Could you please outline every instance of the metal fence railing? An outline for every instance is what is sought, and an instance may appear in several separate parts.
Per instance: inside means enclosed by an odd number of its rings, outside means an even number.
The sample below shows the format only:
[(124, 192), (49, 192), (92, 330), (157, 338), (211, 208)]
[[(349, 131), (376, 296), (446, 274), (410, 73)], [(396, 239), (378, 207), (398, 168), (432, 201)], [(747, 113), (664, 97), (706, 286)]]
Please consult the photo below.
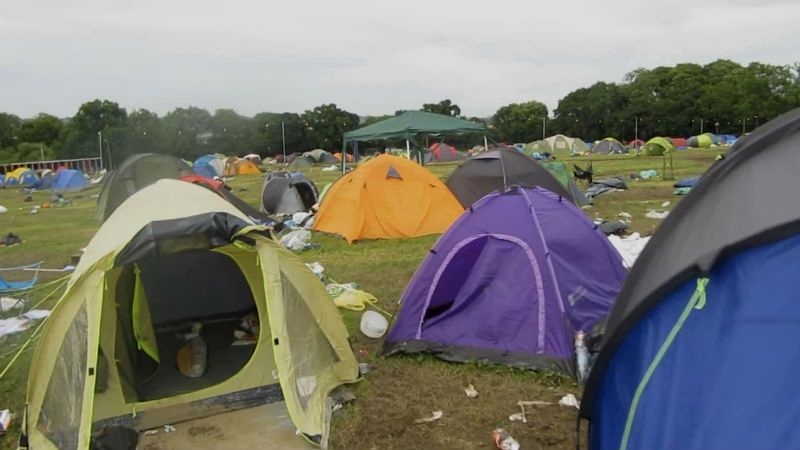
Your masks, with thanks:
[(58, 160), (38, 161), (32, 161), (8, 163), (0, 163), (0, 173), (9, 173), (20, 167), (26, 167), (36, 171), (44, 169), (57, 170), (62, 167), (69, 169), (80, 170), (87, 174), (92, 174), (100, 171), (104, 169), (103, 162), (100, 157), (93, 157), (91, 158), (65, 159)]

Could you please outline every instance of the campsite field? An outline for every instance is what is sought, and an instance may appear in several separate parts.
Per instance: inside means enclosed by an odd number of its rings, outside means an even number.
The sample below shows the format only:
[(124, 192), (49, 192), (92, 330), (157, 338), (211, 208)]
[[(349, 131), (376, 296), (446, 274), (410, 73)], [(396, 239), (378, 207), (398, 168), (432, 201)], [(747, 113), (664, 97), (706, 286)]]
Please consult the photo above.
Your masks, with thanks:
[[(490, 434), (494, 428), (505, 427), (527, 449), (571, 449), (575, 447), (575, 409), (556, 406), (540, 407), (528, 415), (530, 423), (509, 422), (508, 416), (518, 411), (518, 400), (539, 400), (555, 402), (566, 393), (580, 394), (578, 386), (569, 380), (554, 375), (489, 366), (448, 364), (428, 357), (379, 357), (380, 342), (366, 338), (358, 330), (359, 313), (342, 311), (350, 333), (353, 347), (359, 360), (375, 363), (376, 369), (352, 387), (357, 399), (334, 417), (331, 447), (337, 449), (383, 449), (434, 448), (438, 449), (491, 448)], [(0, 249), (0, 268), (44, 260), (46, 268), (61, 268), (87, 244), (100, 224), (95, 218), (95, 200), (90, 197), (100, 191), (96, 187), (78, 194), (65, 196), (73, 202), (65, 207), (41, 209), (38, 214), (30, 214), (31, 208), (48, 200), (49, 192), (33, 192), (31, 202), (23, 202), (28, 195), (18, 190), (0, 190), (0, 202), (9, 212), (0, 216), (0, 234), (15, 233), (23, 239), (23, 244)], [(299, 254), (307, 262), (319, 261), (326, 269), (326, 275), (339, 282), (356, 282), (363, 289), (375, 295), (383, 309), (394, 311), (404, 288), (436, 236), (405, 240), (373, 241), (349, 245), (343, 240), (330, 236), (315, 234), (312, 241), (320, 247)], [(651, 235), (661, 220), (645, 218), (646, 211), (670, 209), (681, 199), (671, 193), (674, 180), (661, 179), (663, 159), (659, 157), (610, 156), (594, 158), (595, 178), (624, 175), (630, 190), (602, 195), (584, 211), (592, 218), (614, 219), (620, 211), (632, 215), (630, 230)], [(0, 410), (7, 408), (19, 413), (24, 403), (28, 367), (35, 340), (0, 380)], [(677, 152), (672, 163), (675, 179), (701, 174), (709, 167), (720, 149)], [(261, 182), (260, 175), (241, 176), (229, 183), (243, 199), (256, 206)], [(0, 372), (34, 332), (29, 331), (0, 340)], [(316, 166), (308, 171), (309, 177), (321, 186), (337, 177), (336, 172), (324, 172)], [(657, 169), (659, 178), (633, 182), (628, 175), (647, 169)], [(0, 438), (0, 448), (13, 448), (18, 431), (17, 420), (7, 435)], [(415, 424), (414, 419), (428, 416), (435, 410), (443, 411), (443, 419), (429, 424)], [(449, 164), (428, 167), (444, 180), (456, 166)], [(471, 382), (480, 394), (476, 399), (467, 398), (463, 390)], [(43, 289), (31, 296), (31, 304), (37, 303), (49, 289)], [(60, 273), (45, 273), (42, 282), (64, 275)], [(41, 308), (51, 308), (56, 298), (56, 294), (42, 304)], [(587, 158), (574, 160), (584, 167)]]

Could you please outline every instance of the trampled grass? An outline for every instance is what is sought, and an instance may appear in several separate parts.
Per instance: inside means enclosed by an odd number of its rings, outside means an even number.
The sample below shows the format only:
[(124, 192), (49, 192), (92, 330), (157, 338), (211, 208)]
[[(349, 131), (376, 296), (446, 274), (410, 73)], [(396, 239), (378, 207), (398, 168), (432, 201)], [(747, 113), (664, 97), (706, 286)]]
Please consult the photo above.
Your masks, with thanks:
[[(538, 408), (529, 415), (530, 423), (509, 422), (508, 415), (518, 411), (518, 400), (542, 400), (556, 402), (564, 393), (580, 394), (574, 382), (553, 375), (489, 366), (450, 364), (425, 357), (379, 357), (380, 342), (366, 338), (358, 330), (359, 313), (344, 310), (344, 315), (358, 359), (373, 362), (378, 367), (361, 382), (353, 386), (357, 400), (335, 417), (331, 447), (339, 449), (490, 448), (490, 431), (499, 426), (507, 427), (524, 448), (572, 449), (575, 445), (575, 410), (556, 406)], [(33, 206), (48, 201), (49, 192), (24, 193), (14, 189), (0, 189), (0, 203), (10, 211), (0, 217), (0, 234), (16, 233), (24, 240), (24, 244), (0, 249), (0, 268), (43, 260), (47, 268), (61, 268), (87, 244), (100, 224), (95, 218), (95, 200), (90, 197), (100, 191), (95, 188), (76, 195), (66, 195), (73, 203), (64, 207), (40, 209), (36, 215), (30, 213)], [(314, 234), (313, 241), (320, 247), (299, 254), (307, 262), (319, 261), (326, 269), (326, 274), (338, 282), (356, 282), (363, 289), (375, 295), (382, 309), (394, 311), (405, 286), (437, 236), (413, 239), (359, 242), (351, 245), (333, 236)], [(649, 168), (662, 173), (663, 158), (659, 157), (613, 156), (593, 159), (595, 178), (624, 175), (630, 190), (602, 195), (584, 211), (590, 216), (612, 219), (623, 211), (632, 215), (631, 230), (650, 235), (661, 221), (644, 217), (648, 209), (671, 209), (681, 198), (672, 195), (673, 180), (653, 179), (641, 181), (630, 181), (629, 175)], [(28, 367), (32, 351), (27, 350), (0, 382), (0, 408), (21, 411), (24, 401)], [(693, 150), (676, 153), (673, 159), (674, 179), (701, 174), (710, 166), (719, 150)], [(254, 205), (258, 204), (261, 177), (253, 175), (238, 177), (229, 183), (240, 197)], [(0, 341), (0, 371), (33, 331), (29, 331)], [(307, 173), (320, 187), (336, 179), (339, 172), (325, 172), (314, 166)], [(430, 415), (433, 410), (443, 410), (444, 419), (430, 424), (414, 424), (414, 419)], [(0, 449), (13, 447), (18, 431), (17, 421), (9, 433), (0, 439)], [(455, 164), (428, 166), (442, 180), (456, 168)], [(467, 398), (462, 390), (471, 382), (481, 394), (476, 399)], [(585, 166), (589, 158), (573, 158), (565, 162)], [(63, 274), (43, 274), (43, 282)], [(52, 299), (42, 305), (48, 308), (53, 304)]]

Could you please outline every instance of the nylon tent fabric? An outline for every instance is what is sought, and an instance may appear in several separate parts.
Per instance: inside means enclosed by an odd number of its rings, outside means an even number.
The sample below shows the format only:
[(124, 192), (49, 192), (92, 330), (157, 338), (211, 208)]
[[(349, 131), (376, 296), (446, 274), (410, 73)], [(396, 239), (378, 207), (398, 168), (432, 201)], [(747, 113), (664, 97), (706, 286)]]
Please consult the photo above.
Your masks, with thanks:
[(270, 215), (278, 214), (282, 215), (308, 211), (317, 203), (318, 195), (316, 185), (302, 174), (293, 175), (283, 172), (274, 172), (265, 177), (262, 185), (260, 209)]
[(428, 352), (448, 361), (473, 361), (497, 363), (517, 367), (552, 370), (575, 377), (573, 341), (576, 332), (590, 329), (607, 313), (624, 280), (626, 274), (621, 257), (597, 227), (573, 204), (545, 189), (512, 187), (508, 191), (489, 194), (467, 210), (437, 242), (417, 270), (401, 299), (399, 313), (387, 336), (383, 354)]
[(435, 143), (430, 146), (426, 155), (426, 162), (444, 162), (455, 161), (464, 159), (464, 156), (458, 152), (456, 148), (447, 144), (439, 142), (440, 143)]
[(545, 140), (551, 149), (552, 154), (559, 158), (566, 158), (572, 156), (574, 139), (560, 134), (558, 134), (545, 138)]
[(316, 163), (334, 163), (338, 161), (333, 156), (330, 152), (322, 149), (316, 149), (304, 153), (303, 156), (312, 160)]
[(606, 138), (596, 143), (591, 149), (591, 152), (597, 154), (619, 154), (628, 153), (628, 149), (617, 140), (613, 138)]
[(675, 149), (671, 141), (666, 138), (662, 137), (655, 137), (647, 141), (647, 142), (642, 149), (641, 153), (648, 156), (660, 156), (666, 153), (674, 152)]
[(196, 174), (190, 174), (178, 178), (182, 181), (202, 186), (210, 190), (226, 200), (243, 213), (248, 216), (249, 219), (258, 224), (272, 227), (275, 223), (270, 217), (252, 206), (234, 194), (222, 181), (206, 178)]
[[(800, 405), (792, 375), (800, 358), (795, 346), (774, 346), (774, 342), (791, 341), (797, 327), (796, 262), (800, 256), (800, 200), (794, 190), (800, 140), (800, 108), (768, 122), (732, 147), (726, 158), (713, 165), (663, 221), (636, 262), (605, 325), (602, 346), (581, 402), (581, 416), (592, 421), (591, 448), (783, 448), (787, 442), (800, 441), (800, 433), (787, 420)], [(775, 398), (781, 398), (781, 409), (773, 408)]]
[(375, 157), (338, 179), (330, 188), (322, 201), (314, 223), (314, 230), (340, 235), (350, 242), (367, 239), (392, 239), (414, 237), (443, 233), (456, 219), (463, 210), (458, 201), (442, 182), (426, 169), (414, 162), (387, 154)]
[(112, 213), (120, 205), (129, 197), (138, 191), (160, 179), (167, 178), (175, 179), (194, 173), (189, 165), (180, 159), (171, 155), (147, 153), (133, 155), (127, 158), (113, 171), (104, 178), (102, 189), (98, 198), (97, 218), (101, 221), (105, 221)]
[(17, 186), (22, 187), (34, 187), (39, 181), (39, 180), (34, 171), (27, 167), (20, 167), (6, 174), (5, 185), (7, 187)]
[(51, 188), (54, 192), (59, 193), (76, 192), (85, 189), (89, 184), (84, 173), (78, 170), (72, 170), (68, 169), (66, 170), (62, 170), (58, 172), (53, 181)]
[(37, 186), (38, 189), (51, 189), (56, 178), (57, 174), (53, 171), (43, 171), (39, 178), (39, 182)]
[(570, 172), (565, 163), (554, 161), (542, 161), (538, 162), (549, 171), (570, 194), (574, 200), (574, 203), (579, 206), (588, 205), (590, 201), (577, 185), (571, 177)]
[(676, 137), (670, 137), (668, 138), (673, 145), (677, 150), (681, 150), (686, 148), (689, 146), (686, 138)]
[(645, 141), (644, 141), (640, 139), (636, 140), (632, 140), (627, 143), (627, 146), (632, 149), (636, 149), (637, 150), (641, 148), (645, 145)]
[(228, 177), (237, 176), (237, 171), (236, 164), (239, 160), (239, 158), (235, 156), (231, 156), (223, 159), (224, 166), (224, 170), (221, 176)]
[(485, 125), (444, 115), (421, 111), (407, 111), (397, 116), (354, 130), (344, 133), (344, 142), (390, 140), (413, 140), (415, 136), (422, 134), (431, 135), (451, 134), (484, 133)]
[(529, 156), (532, 156), (536, 153), (540, 154), (547, 153), (552, 153), (552, 149), (546, 141), (542, 140), (534, 141), (524, 145), (523, 152)]
[(562, 196), (574, 203), (574, 199), (564, 186), (544, 167), (529, 157), (514, 150), (493, 150), (475, 155), (460, 165), (448, 178), (446, 184), (465, 209), (487, 194), (499, 190), (504, 190), (514, 185), (529, 187), (540, 186)]
[(572, 153), (574, 155), (581, 155), (590, 153), (590, 149), (588, 145), (582, 140), (578, 138), (573, 138)]
[(209, 155), (211, 154), (202, 156), (196, 160), (193, 166), (194, 171), (200, 175), (209, 178), (220, 177), (224, 175), (225, 171), (225, 164), (224, 160), (219, 158), (215, 155)]
[[(231, 204), (204, 188), (176, 180), (161, 180), (133, 195), (102, 225), (88, 245), (63, 294), (42, 329), (30, 368), (24, 438), (32, 449), (89, 448), (91, 432), (110, 424), (132, 428), (138, 431), (283, 399), (290, 417), (300, 433), (319, 445), (327, 440), (331, 403), (328, 397), (334, 387), (357, 380), (358, 371), (341, 318), (322, 285), (302, 261), (270, 239)], [(145, 397), (166, 373), (175, 372), (173, 352), (162, 351), (160, 369), (148, 379), (141, 379), (142, 360), (151, 361), (138, 349), (131, 327), (130, 305), (138, 300), (149, 306), (149, 314), (140, 314), (154, 330), (162, 316), (191, 321), (205, 321), (200, 334), (207, 341), (209, 356), (206, 376), (189, 379), (178, 374), (160, 395)], [(261, 325), (256, 345), (232, 346), (234, 326), (215, 335), (211, 332), (223, 321), (210, 313), (228, 311), (240, 304), (250, 305)], [(237, 354), (246, 356), (238, 370), (208, 386), (216, 364)], [(175, 340), (172, 330), (157, 334), (159, 350)], [(104, 389), (95, 389), (102, 377)]]
[(236, 164), (236, 175), (250, 175), (261, 174), (259, 167), (254, 161), (247, 159), (240, 159)]
[[(341, 162), (342, 160), (342, 154), (341, 152), (337, 152), (332, 155), (338, 162)], [(349, 154), (345, 154), (346, 156), (346, 162), (352, 162), (353, 158), (353, 156)]]
[(688, 139), (687, 140), (687, 146), (693, 148), (707, 148), (713, 146), (713, 141), (712, 137), (707, 134), (701, 134), (703, 135), (694, 136)]

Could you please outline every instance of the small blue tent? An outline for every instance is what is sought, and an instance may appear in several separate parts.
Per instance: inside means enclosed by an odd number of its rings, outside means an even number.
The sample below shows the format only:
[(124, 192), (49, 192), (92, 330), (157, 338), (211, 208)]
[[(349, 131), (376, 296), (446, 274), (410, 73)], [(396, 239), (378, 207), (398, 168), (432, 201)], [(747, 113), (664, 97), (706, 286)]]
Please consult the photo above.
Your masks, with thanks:
[(194, 164), (193, 167), (194, 172), (202, 176), (211, 179), (224, 175), (218, 171), (214, 163), (217, 159), (217, 157), (213, 155), (205, 155), (197, 159)]
[(55, 192), (75, 192), (83, 189), (89, 184), (83, 172), (76, 170), (65, 169), (58, 172), (52, 184), (52, 190)]
[(41, 174), (39, 182), (36, 188), (41, 190), (48, 189), (52, 188), (53, 183), (57, 176), (55, 172), (51, 171), (46, 171)]
[(4, 174), (0, 174), (0, 187), (4, 186), (5, 180), (5, 176)]
[(589, 420), (589, 447), (593, 450), (660, 449), (740, 449), (795, 448), (800, 442), (800, 429), (795, 422), (800, 413), (800, 392), (797, 388), (797, 375), (800, 371), (800, 347), (796, 344), (800, 321), (800, 295), (796, 286), (800, 269), (800, 200), (796, 170), (800, 162), (800, 107), (766, 124), (732, 147), (726, 156), (705, 173), (659, 227), (635, 263), (606, 322), (600, 350), (585, 389), (579, 415)]

